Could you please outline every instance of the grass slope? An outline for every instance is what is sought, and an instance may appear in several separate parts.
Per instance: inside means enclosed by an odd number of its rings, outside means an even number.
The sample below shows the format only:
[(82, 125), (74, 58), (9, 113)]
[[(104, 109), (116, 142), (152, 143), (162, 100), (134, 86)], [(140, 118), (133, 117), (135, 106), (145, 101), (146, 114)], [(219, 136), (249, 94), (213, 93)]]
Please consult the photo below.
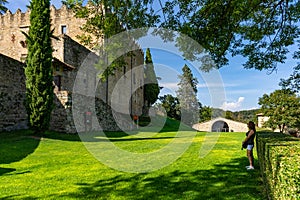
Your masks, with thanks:
[[(259, 170), (246, 171), (245, 167), (248, 163), (245, 152), (240, 150), (240, 143), (244, 137), (244, 133), (222, 133), (212, 151), (203, 158), (199, 158), (199, 151), (207, 133), (198, 132), (188, 150), (178, 159), (168, 166), (156, 171), (147, 173), (128, 173), (114, 170), (106, 166), (93, 157), (87, 150), (78, 136), (60, 134), (53, 132), (49, 132), (42, 138), (33, 137), (31, 131), (18, 131), (9, 133), (0, 133), (0, 199), (131, 199), (216, 199), (220, 200), (231, 199), (262, 199), (262, 185), (259, 175)], [(165, 129), (159, 133), (154, 133), (152, 137), (138, 139), (133, 136), (129, 136), (123, 133), (108, 133), (110, 140), (116, 145), (128, 151), (137, 152), (145, 152), (160, 148), (172, 140), (176, 133), (171, 126), (179, 127), (177, 123), (168, 119)]]

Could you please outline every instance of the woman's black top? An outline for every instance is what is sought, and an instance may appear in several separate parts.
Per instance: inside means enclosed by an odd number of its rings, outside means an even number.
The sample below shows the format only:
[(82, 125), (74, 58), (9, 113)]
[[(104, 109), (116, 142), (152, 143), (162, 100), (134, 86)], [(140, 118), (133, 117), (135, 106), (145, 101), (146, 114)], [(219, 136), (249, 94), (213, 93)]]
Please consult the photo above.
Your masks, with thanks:
[[(254, 145), (255, 132), (256, 134), (255, 130), (253, 130), (254, 132), (251, 136), (246, 142), (248, 145)], [(246, 134), (246, 136), (248, 136), (250, 131), (249, 130)]]

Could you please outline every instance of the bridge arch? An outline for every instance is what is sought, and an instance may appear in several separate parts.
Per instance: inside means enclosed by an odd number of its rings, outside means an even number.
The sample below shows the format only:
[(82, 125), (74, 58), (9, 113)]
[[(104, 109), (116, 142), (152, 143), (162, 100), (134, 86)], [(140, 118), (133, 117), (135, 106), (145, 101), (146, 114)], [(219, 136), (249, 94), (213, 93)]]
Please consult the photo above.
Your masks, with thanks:
[(217, 120), (219, 121), (215, 121), (212, 125), (211, 130), (211, 132), (229, 132), (230, 129), (229, 128), (228, 122), (227, 124), (224, 120)]
[(204, 122), (193, 125), (193, 128), (199, 131), (212, 132), (235, 132), (247, 132), (248, 130), (247, 124), (231, 120), (224, 118), (218, 117), (220, 118), (217, 118)]

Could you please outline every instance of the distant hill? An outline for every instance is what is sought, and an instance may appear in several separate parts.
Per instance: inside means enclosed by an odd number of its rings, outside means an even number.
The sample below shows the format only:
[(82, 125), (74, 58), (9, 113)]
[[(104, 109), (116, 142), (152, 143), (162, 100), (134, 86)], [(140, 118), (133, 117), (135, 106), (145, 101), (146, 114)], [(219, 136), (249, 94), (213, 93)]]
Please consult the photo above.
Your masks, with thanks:
[(231, 119), (232, 120), (241, 122), (246, 123), (250, 121), (258, 122), (257, 121), (256, 113), (257, 114), (259, 113), (259, 109), (245, 110), (233, 112), (231, 111), (225, 111), (221, 109), (217, 108), (212, 108), (213, 114), (212, 112), (213, 117), (212, 115), (213, 118), (219, 117), (223, 117), (227, 119)]

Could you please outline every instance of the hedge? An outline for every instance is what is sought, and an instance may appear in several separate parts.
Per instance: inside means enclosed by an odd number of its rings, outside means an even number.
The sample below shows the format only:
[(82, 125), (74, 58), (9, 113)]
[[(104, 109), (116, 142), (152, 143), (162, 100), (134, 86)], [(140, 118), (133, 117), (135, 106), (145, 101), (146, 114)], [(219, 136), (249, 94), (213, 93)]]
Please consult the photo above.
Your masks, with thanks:
[(276, 200), (279, 199), (289, 200), (300, 199), (300, 139), (287, 135), (280, 133), (258, 133), (256, 139), (257, 147), (257, 151), (260, 168), (262, 175), (263, 181), (265, 185), (268, 198)]

